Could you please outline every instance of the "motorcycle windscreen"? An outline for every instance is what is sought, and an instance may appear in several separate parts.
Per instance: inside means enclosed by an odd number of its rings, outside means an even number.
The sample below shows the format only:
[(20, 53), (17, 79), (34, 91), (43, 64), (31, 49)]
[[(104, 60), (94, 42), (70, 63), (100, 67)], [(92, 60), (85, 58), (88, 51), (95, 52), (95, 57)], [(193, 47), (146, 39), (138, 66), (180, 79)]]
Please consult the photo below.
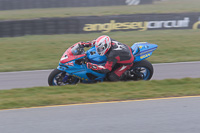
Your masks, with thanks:
[(77, 59), (85, 56), (85, 54), (84, 49), (79, 46), (78, 44), (74, 44), (74, 45), (67, 49), (62, 56), (60, 60), (60, 63), (64, 63)]

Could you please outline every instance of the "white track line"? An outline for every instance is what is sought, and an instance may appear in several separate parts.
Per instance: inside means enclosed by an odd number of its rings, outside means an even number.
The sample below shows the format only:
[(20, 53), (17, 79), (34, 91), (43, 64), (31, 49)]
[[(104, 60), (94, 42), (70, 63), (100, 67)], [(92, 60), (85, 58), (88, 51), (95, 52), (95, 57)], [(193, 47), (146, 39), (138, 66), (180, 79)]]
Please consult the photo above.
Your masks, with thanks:
[(40, 108), (45, 108), (60, 107), (72, 106), (89, 105), (102, 104), (117, 103), (121, 103), (136, 102), (149, 101), (164, 100), (177, 99), (192, 98), (200, 98), (200, 96), (198, 95), (196, 96), (186, 96), (172, 97), (156, 98), (145, 99), (133, 100), (128, 100), (116, 101), (100, 102), (82, 103), (72, 104), (56, 105), (42, 106), (28, 107), (22, 108), (6, 109), (1, 109), (0, 111), (11, 110), (27, 109)]

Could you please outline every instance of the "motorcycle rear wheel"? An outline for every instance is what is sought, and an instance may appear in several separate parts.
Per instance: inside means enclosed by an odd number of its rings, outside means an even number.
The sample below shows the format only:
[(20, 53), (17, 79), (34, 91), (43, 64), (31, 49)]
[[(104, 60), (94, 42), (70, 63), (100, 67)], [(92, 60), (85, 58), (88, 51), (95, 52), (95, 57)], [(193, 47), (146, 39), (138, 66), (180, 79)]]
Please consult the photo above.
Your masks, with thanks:
[(145, 60), (142, 60), (142, 61), (134, 63), (134, 64), (129, 71), (132, 78), (132, 80), (150, 80), (152, 78), (154, 70), (153, 71), (153, 67), (152, 65), (149, 61)]
[(60, 86), (70, 84), (77, 84), (79, 81), (79, 79), (70, 75), (69, 75), (65, 72), (61, 71), (57, 69), (54, 69), (50, 74), (48, 78), (48, 82), (49, 86)]

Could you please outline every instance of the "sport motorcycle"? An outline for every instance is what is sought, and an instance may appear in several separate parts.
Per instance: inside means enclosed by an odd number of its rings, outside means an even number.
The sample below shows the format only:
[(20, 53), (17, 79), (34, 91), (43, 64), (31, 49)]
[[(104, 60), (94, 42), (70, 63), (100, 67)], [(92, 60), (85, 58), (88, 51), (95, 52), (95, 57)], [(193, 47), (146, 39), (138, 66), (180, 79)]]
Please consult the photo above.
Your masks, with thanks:
[[(84, 83), (94, 83), (98, 82), (109, 81), (108, 76), (110, 72), (106, 74), (100, 73), (97, 72), (87, 68), (87, 67), (86, 63), (89, 62), (100, 65), (104, 65), (107, 60), (107, 58), (104, 54), (104, 56), (100, 56), (96, 51), (95, 47), (91, 47), (90, 49), (85, 52), (84, 48), (80, 45), (81, 44), (76, 43), (65, 51), (60, 60), (59, 63), (58, 67), (51, 72), (48, 78), (48, 84), (51, 86), (58, 86), (71, 84)], [(120, 81), (127, 81), (134, 80), (132, 81), (143, 80), (150, 80), (153, 74), (153, 68), (152, 64), (148, 61), (145, 59), (152, 55), (153, 51), (157, 49), (157, 45), (146, 42), (137, 42), (139, 43), (134, 43), (131, 47), (132, 53), (134, 56), (134, 60), (133, 65), (130, 69), (123, 73), (121, 77), (120, 76)], [(116, 64), (112, 70), (111, 72), (115, 70), (120, 67), (120, 64)]]

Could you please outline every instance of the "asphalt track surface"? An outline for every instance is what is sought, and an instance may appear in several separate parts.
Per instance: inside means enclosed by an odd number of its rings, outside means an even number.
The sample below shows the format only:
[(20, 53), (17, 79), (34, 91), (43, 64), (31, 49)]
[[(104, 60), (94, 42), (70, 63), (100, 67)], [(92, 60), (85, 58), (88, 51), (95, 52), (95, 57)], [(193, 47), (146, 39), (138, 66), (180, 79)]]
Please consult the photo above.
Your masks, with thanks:
[[(200, 103), (200, 96), (195, 96), (193, 97), (171, 98), (128, 101), (115, 102), (99, 103), (88, 104), (68, 105), (28, 108), (21, 109), (0, 110), (0, 132), (5, 133), (199, 133), (200, 129)], [(51, 70), (43, 70), (39, 71), (32, 71), (16, 72), (0, 73), (0, 84), (3, 89), (38, 86), (47, 86), (47, 78)], [(200, 62), (192, 62), (188, 63), (176, 63), (154, 64), (155, 73), (153, 79), (179, 78), (190, 77), (196, 78), (200, 77)]]
[(91, 104), (60, 106), (55, 107), (35, 108), (24, 109), (4, 110), (0, 110), (0, 132), (3, 133), (199, 133), (200, 129), (200, 103), (200, 96), (198, 97), (165, 99), (149, 100), (133, 101), (119, 102), (101, 103)]
[[(52, 70), (38, 70), (34, 71), (29, 71), (9, 72), (0, 72), (0, 89), (5, 89), (22, 88), (31, 87), (44, 86), (48, 86), (47, 80), (48, 78), (48, 76)], [(152, 78), (152, 79), (157, 80), (168, 79), (172, 78), (173, 79), (177, 79), (189, 77), (194, 78), (200, 78), (200, 61), (196, 61), (198, 62), (187, 62), (171, 63), (153, 64), (154, 70), (154, 74)]]

